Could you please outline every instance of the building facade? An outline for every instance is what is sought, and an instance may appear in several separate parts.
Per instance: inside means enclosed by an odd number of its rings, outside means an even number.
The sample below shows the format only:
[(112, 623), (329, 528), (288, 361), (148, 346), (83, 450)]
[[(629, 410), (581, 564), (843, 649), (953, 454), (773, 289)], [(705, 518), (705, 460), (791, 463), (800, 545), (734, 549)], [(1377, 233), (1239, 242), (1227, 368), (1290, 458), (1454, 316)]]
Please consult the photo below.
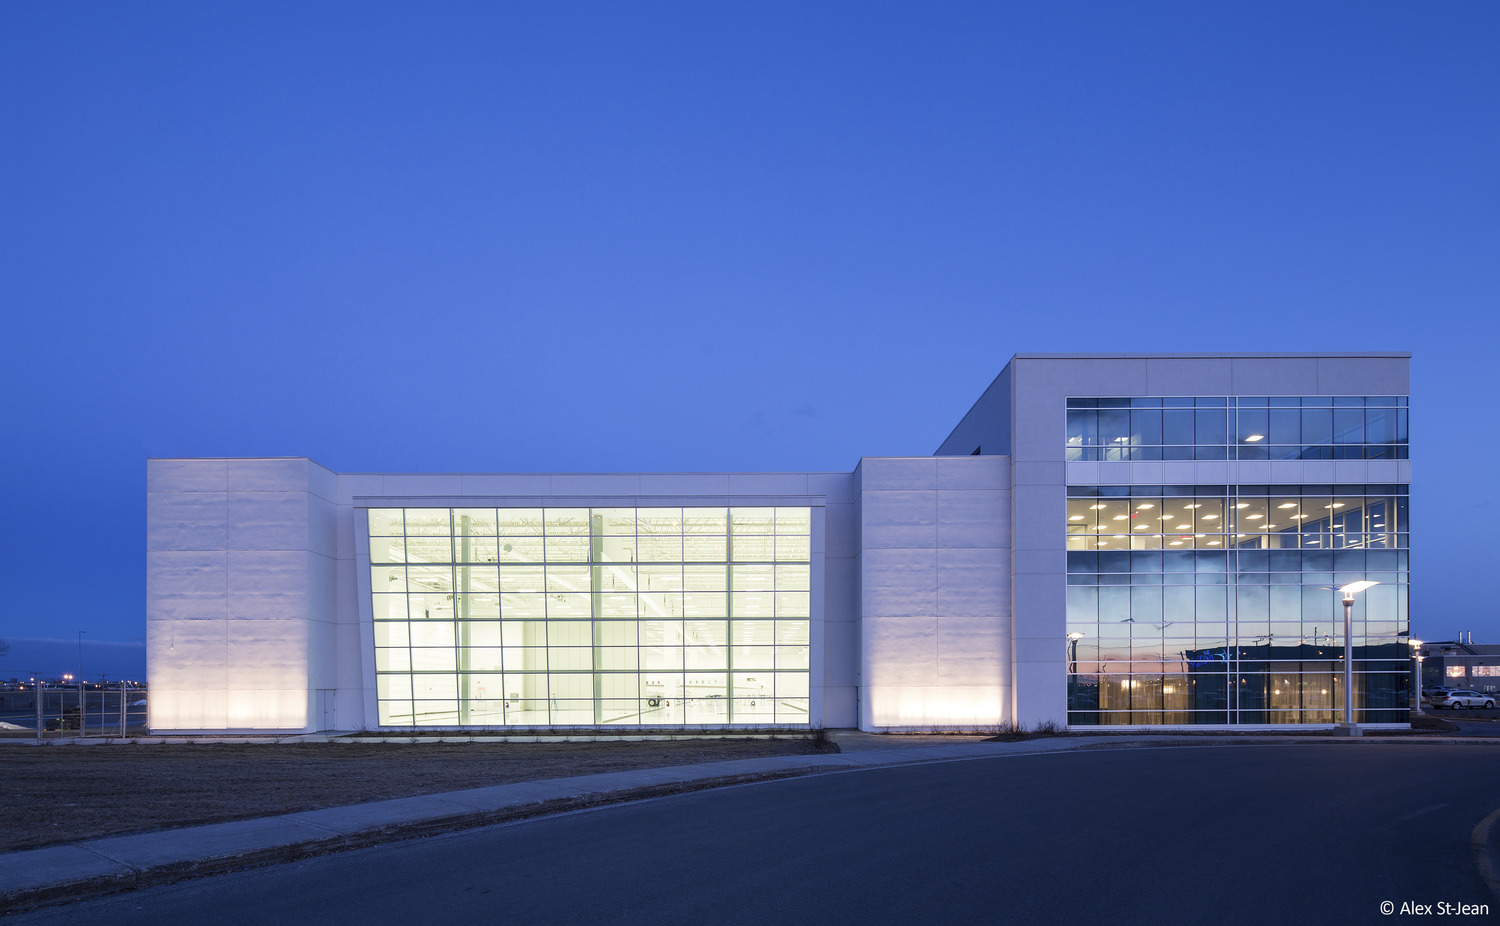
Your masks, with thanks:
[(148, 650), (152, 730), (166, 733), (383, 730), (796, 729), (857, 726), (870, 731), (948, 730), (1052, 722), (1072, 728), (1322, 726), (1342, 720), (1342, 609), (1333, 590), (1352, 581), (1376, 581), (1355, 608), (1355, 721), (1404, 725), (1408, 700), (1408, 355), (1017, 355), (931, 457), (863, 458), (851, 473), (340, 475), (306, 459), (153, 460), (148, 463)]

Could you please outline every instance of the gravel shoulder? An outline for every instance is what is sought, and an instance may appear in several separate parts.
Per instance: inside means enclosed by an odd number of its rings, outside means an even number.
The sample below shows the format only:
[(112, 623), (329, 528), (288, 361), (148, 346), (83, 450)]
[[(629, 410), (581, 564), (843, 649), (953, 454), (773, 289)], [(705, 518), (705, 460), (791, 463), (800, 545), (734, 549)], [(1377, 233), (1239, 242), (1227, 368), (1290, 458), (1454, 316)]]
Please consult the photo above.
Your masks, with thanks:
[(107, 836), (248, 818), (541, 779), (728, 760), (837, 751), (837, 747), (804, 739), (748, 740), (701, 740), (632, 742), (403, 744), (121, 745), (73, 747), (4, 747), (0, 760), (0, 852)]

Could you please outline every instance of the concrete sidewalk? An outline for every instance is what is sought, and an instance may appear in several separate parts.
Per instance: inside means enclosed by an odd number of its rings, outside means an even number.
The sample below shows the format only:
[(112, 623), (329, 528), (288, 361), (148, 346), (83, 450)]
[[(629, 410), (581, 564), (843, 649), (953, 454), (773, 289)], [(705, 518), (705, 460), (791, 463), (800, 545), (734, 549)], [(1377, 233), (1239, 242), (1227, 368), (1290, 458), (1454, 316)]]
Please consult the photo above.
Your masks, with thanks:
[(959, 736), (937, 744), (915, 737), (877, 736), (849, 731), (832, 734), (842, 753), (756, 758), (533, 781), (294, 813), (285, 815), (111, 837), (0, 854), (0, 913), (230, 870), (263, 865), (379, 843), (601, 805), (724, 786), (835, 771), (1066, 751), (1151, 747), (1193, 747), (1312, 743), (1358, 748), (1389, 744), (1500, 745), (1500, 738), (1425, 736), (1342, 738), (1316, 737), (1158, 735), (1048, 738), (1006, 743)]

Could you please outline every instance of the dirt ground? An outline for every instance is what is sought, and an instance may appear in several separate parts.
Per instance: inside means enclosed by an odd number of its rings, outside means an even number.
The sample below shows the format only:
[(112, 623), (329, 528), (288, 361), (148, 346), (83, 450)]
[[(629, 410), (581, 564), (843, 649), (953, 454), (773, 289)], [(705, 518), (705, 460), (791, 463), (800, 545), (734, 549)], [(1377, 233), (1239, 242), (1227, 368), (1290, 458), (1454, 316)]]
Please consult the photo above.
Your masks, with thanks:
[(6, 746), (0, 755), (0, 852), (103, 836), (238, 819), (522, 781), (722, 760), (811, 753), (838, 748), (804, 739), (768, 740), (704, 740), (650, 742), (228, 745), (137, 745), (33, 747)]

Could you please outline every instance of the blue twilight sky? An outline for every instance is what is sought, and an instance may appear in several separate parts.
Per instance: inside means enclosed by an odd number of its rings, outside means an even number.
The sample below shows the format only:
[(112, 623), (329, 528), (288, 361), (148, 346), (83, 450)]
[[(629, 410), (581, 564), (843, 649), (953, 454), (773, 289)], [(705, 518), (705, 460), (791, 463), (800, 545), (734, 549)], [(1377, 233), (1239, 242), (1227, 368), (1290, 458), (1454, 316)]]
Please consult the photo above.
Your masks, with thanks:
[(137, 673), (144, 662), (145, 459), (150, 456), (309, 456), (338, 471), (852, 470), (861, 455), (929, 454), (1015, 351), (1413, 351), (1413, 629), (1420, 638), (1500, 642), (1500, 611), (1483, 596), (1500, 445), (1491, 417), (1500, 285), (1500, 5), (1493, 2), (862, 3), (8, 3), (0, 6), (0, 380), (4, 393), (5, 577), (0, 675), (73, 670), (78, 630), (86, 631), (85, 672)]

